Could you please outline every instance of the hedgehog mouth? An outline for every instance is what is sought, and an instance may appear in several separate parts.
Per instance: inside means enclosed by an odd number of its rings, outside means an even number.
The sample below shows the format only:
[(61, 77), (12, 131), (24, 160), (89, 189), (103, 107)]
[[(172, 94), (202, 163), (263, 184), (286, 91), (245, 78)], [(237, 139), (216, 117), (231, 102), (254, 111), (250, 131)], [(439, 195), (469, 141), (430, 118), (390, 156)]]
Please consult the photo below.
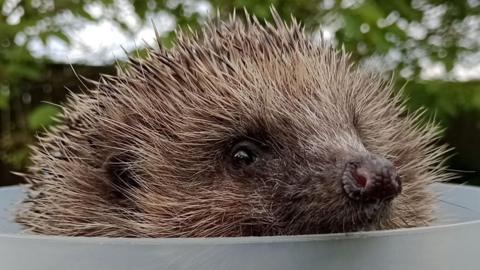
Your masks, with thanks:
[[(324, 213), (320, 219), (313, 221), (304, 228), (297, 232), (298, 234), (335, 233), (345, 233), (363, 231), (370, 231), (379, 229), (383, 227), (383, 224), (390, 224), (391, 214), (392, 209), (391, 205), (391, 201), (380, 201), (368, 204), (357, 204), (349, 200), (342, 208), (335, 210), (331, 209), (330, 213)], [(328, 215), (328, 219), (324, 217)]]
[(367, 204), (358, 204), (352, 201), (349, 201), (343, 214), (344, 218), (338, 219), (338, 224), (333, 228), (335, 228), (333, 232), (339, 232), (344, 233), (349, 232), (364, 231), (368, 231), (375, 230), (379, 228), (379, 224), (383, 223), (389, 219), (392, 208), (391, 207), (391, 200), (380, 200)]

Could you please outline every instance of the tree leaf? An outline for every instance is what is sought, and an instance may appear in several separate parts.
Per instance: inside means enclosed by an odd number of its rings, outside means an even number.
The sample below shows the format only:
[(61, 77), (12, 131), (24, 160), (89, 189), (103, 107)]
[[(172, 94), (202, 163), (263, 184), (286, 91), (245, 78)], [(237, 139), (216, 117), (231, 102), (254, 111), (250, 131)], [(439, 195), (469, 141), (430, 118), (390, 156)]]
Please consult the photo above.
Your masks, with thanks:
[(55, 123), (54, 116), (55, 116), (61, 112), (61, 110), (59, 107), (48, 104), (44, 104), (37, 106), (28, 116), (28, 126), (30, 130), (34, 131), (43, 128), (45, 128)]

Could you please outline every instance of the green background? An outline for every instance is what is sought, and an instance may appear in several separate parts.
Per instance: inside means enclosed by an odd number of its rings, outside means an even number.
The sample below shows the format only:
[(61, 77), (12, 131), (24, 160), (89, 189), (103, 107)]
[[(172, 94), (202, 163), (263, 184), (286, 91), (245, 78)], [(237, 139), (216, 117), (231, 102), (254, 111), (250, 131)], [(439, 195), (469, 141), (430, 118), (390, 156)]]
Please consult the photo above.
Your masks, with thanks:
[[(75, 73), (88, 78), (97, 79), (100, 73), (114, 74), (113, 62), (102, 66), (95, 66), (79, 63), (70, 65), (69, 61), (55, 62), (48, 58), (36, 57), (29, 49), (30, 42), (38, 39), (46, 44), (53, 36), (71, 45), (74, 40), (67, 30), (73, 25), (56, 19), (67, 12), (85, 23), (108, 19), (133, 36), (135, 32), (123, 19), (122, 6), (131, 6), (139, 20), (149, 25), (148, 15), (160, 12), (167, 13), (174, 17), (178, 27), (190, 26), (196, 29), (205, 16), (191, 8), (197, 5), (209, 6), (212, 11), (219, 10), (221, 14), (227, 14), (233, 10), (244, 8), (261, 19), (271, 20), (269, 7), (274, 6), (285, 20), (290, 20), (291, 14), (304, 24), (308, 31), (317, 34), (323, 31), (337, 47), (344, 46), (360, 64), (375, 66), (382, 62), (378, 67), (387, 77), (393, 74), (398, 88), (404, 87), (409, 108), (413, 110), (423, 107), (427, 109), (426, 119), (434, 118), (444, 128), (443, 141), (456, 148), (448, 164), (452, 171), (457, 171), (460, 177), (457, 182), (480, 185), (480, 106), (480, 74), (467, 79), (454, 74), (459, 64), (474, 68), (480, 61), (480, 1), (474, 0), (443, 1), (409, 0), (379, 1), (368, 0), (326, 1), (261, 1), (253, 0), (223, 1), (90, 1), (82, 0), (72, 1), (34, 0), (30, 1), (2, 0), (0, 8), (0, 185), (14, 184), (22, 180), (10, 171), (23, 172), (28, 164), (29, 150), (28, 145), (35, 141), (35, 136), (53, 124), (52, 117), (61, 110), (55, 105), (64, 101), (68, 91), (79, 91), (81, 84)], [(93, 4), (111, 10), (109, 18), (93, 16), (86, 7)], [(445, 71), (438, 76), (430, 77), (422, 75), (430, 64)], [(175, 39), (175, 33), (171, 31), (161, 35), (161, 42), (166, 46), (171, 46)]]

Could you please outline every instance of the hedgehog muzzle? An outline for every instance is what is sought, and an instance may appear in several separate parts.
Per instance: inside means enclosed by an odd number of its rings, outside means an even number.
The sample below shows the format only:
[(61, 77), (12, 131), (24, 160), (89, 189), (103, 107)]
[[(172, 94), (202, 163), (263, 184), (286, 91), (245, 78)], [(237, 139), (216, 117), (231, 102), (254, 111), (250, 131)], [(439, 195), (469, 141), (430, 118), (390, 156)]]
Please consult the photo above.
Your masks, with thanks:
[(351, 160), (346, 163), (342, 178), (342, 183), (343, 189), (348, 198), (363, 203), (372, 203), (391, 200), (399, 194), (401, 193), (402, 187), (401, 179), (392, 163), (383, 157), (373, 155), (369, 155)]

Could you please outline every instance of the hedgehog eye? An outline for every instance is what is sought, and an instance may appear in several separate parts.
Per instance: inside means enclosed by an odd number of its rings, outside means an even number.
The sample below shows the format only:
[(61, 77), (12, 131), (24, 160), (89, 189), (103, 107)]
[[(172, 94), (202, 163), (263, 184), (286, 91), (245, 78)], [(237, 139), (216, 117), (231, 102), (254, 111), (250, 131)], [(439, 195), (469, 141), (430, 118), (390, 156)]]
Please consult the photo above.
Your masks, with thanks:
[(232, 164), (235, 169), (239, 169), (243, 167), (247, 166), (255, 162), (258, 158), (259, 153), (260, 153), (259, 149), (256, 144), (250, 141), (242, 141), (236, 144), (235, 144), (231, 151), (231, 156), (230, 156)]

